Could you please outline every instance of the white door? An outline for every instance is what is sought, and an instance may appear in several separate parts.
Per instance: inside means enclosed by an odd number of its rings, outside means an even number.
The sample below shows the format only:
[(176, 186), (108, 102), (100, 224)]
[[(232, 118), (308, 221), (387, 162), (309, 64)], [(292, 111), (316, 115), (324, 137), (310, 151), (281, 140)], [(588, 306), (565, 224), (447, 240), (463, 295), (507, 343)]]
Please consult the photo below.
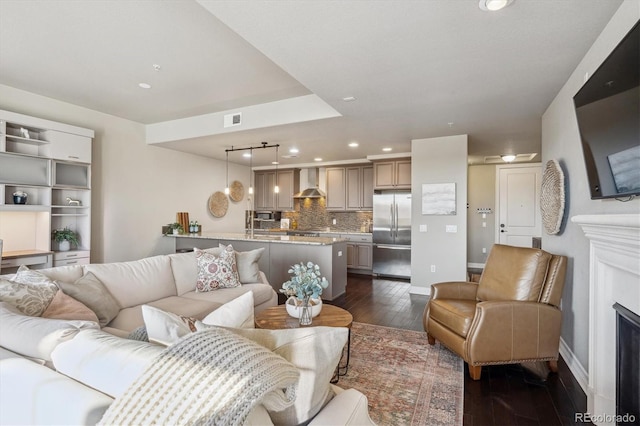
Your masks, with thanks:
[(533, 165), (498, 166), (498, 191), (497, 234), (496, 241), (502, 244), (525, 247), (532, 247), (532, 237), (541, 237), (541, 215), (539, 206), (542, 170), (540, 163)]

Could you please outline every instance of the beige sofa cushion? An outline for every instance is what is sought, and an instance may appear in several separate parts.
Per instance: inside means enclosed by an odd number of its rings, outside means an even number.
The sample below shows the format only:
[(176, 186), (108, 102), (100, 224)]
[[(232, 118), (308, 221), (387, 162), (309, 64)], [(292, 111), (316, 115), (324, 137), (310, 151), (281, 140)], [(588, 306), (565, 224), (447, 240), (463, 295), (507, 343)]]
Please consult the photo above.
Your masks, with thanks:
[(85, 271), (93, 273), (109, 290), (123, 309), (171, 296), (177, 296), (176, 289), (169, 256), (164, 256), (157, 256), (129, 262), (84, 265)]
[(185, 298), (214, 302), (220, 305), (230, 301), (249, 291), (253, 292), (254, 302), (256, 306), (266, 302), (272, 298), (274, 291), (270, 285), (262, 284), (243, 284), (242, 286), (233, 288), (227, 288), (210, 292), (198, 292), (194, 291), (188, 292), (181, 296)]
[[(172, 312), (178, 315), (202, 319), (211, 312), (223, 304), (223, 302), (218, 303), (210, 301), (189, 299), (176, 296), (172, 296), (161, 299), (146, 304), (168, 312)], [(144, 324), (141, 305), (122, 309), (117, 316), (107, 325), (110, 327), (130, 332)]]
[(100, 326), (104, 326), (117, 316), (120, 310), (120, 306), (106, 286), (93, 273), (89, 272), (79, 279), (72, 283), (61, 281), (55, 281), (56, 285), (65, 293), (81, 302), (92, 310), (98, 318)]
[(51, 354), (53, 363), (57, 371), (77, 380), (114, 398), (120, 397), (129, 386), (162, 351), (163, 347), (142, 342), (120, 338), (100, 330), (83, 330), (76, 335), (74, 339), (60, 344)]
[(53, 349), (59, 344), (74, 337), (80, 330), (89, 328), (98, 329), (98, 323), (91, 321), (65, 320), (49, 319), (24, 315), (16, 308), (4, 302), (0, 302), (0, 346), (25, 356), (40, 360), (50, 361)]
[(70, 265), (66, 266), (63, 266), (45, 269), (39, 269), (38, 272), (46, 276), (52, 281), (58, 280), (68, 282), (74, 282), (79, 279), (84, 275), (84, 271), (82, 265)]

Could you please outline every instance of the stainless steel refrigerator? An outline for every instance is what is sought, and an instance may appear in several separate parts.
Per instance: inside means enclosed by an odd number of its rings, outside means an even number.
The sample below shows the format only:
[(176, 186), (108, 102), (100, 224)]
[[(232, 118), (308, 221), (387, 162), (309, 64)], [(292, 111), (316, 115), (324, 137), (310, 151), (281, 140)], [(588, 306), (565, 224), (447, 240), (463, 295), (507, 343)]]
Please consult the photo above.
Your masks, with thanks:
[(382, 276), (405, 278), (410, 278), (411, 274), (411, 191), (375, 191), (373, 201), (373, 273)]

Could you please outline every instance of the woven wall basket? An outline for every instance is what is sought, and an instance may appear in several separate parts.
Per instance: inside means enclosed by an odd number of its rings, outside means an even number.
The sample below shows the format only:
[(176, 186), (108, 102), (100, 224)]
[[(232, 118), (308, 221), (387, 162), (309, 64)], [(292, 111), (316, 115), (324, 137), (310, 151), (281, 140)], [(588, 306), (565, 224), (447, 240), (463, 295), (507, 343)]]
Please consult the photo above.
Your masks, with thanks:
[(560, 232), (564, 214), (565, 202), (564, 174), (559, 164), (556, 160), (549, 160), (546, 164), (542, 179), (541, 196), (540, 204), (542, 221), (545, 231), (550, 235), (558, 234)]
[(208, 204), (209, 210), (214, 217), (222, 217), (226, 215), (229, 203), (227, 196), (221, 191), (217, 191), (209, 197)]
[(234, 202), (238, 202), (242, 200), (244, 196), (244, 188), (242, 183), (236, 180), (231, 183), (230, 188), (229, 198)]

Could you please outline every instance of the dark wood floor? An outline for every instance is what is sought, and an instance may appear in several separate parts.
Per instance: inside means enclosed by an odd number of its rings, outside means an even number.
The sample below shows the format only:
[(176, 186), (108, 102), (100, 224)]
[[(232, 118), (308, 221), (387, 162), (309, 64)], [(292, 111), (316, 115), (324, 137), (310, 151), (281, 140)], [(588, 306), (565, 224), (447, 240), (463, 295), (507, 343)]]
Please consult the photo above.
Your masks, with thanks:
[[(471, 381), (465, 363), (464, 403), (464, 426), (507, 425), (574, 425), (580, 423), (575, 421), (575, 413), (586, 413), (586, 396), (562, 359), (559, 359), (559, 373), (549, 375), (546, 381), (541, 380), (538, 376), (519, 365), (483, 367), (481, 381)], [(373, 278), (366, 275), (349, 274), (346, 294), (330, 302), (347, 310), (353, 315), (354, 321), (391, 327), (423, 331), (422, 315), (428, 296), (415, 295), (409, 294), (410, 284), (407, 282)]]

